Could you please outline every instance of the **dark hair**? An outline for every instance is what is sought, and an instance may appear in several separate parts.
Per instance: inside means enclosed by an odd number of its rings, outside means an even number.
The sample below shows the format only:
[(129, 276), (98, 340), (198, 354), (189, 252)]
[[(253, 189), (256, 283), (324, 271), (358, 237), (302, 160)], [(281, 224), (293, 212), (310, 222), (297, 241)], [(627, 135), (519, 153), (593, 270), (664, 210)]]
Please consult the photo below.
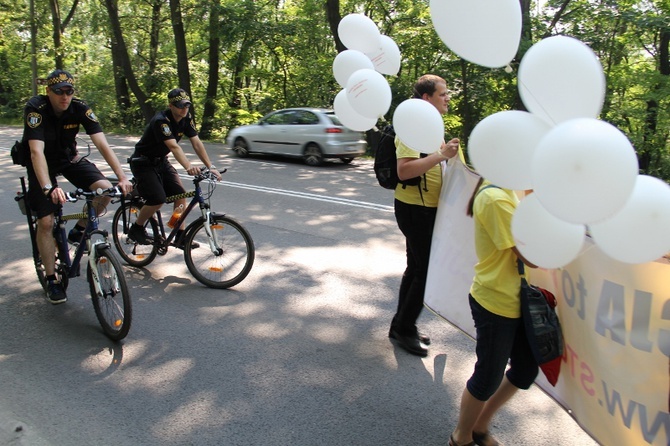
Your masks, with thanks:
[(427, 74), (422, 76), (418, 79), (414, 85), (413, 90), (413, 98), (421, 99), (425, 93), (432, 96), (436, 90), (436, 85), (443, 82), (446, 86), (446, 81), (442, 78), (436, 75), (431, 74)]
[(474, 216), (473, 215), (473, 211), (474, 201), (478, 191), (484, 180), (484, 178), (480, 177), (469, 201), (466, 214), (470, 217)]

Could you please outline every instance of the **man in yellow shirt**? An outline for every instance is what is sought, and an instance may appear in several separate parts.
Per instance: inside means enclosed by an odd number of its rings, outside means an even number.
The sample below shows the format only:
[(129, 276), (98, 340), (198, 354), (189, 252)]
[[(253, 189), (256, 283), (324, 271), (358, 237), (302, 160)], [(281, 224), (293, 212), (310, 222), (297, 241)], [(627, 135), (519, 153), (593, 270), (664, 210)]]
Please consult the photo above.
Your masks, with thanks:
[[(399, 227), (406, 239), (407, 265), (401, 281), (397, 311), (391, 323), (389, 337), (395, 340), (399, 346), (414, 355), (426, 356), (428, 352), (422, 344), (429, 345), (430, 337), (419, 333), (416, 324), (423, 307), (426, 281), (432, 236), (442, 182), (442, 162), (457, 155), (459, 151), (459, 141), (456, 137), (447, 142), (443, 142), (439, 150), (429, 154), (423, 153), (407, 146), (396, 137), (396, 149), (398, 176), (401, 182), (396, 186), (394, 205), (396, 219)], [(446, 81), (439, 76), (428, 74), (420, 77), (414, 85), (413, 97), (429, 101), (442, 115), (447, 113), (450, 96), (447, 87)], [(402, 181), (421, 176), (420, 184), (416, 186), (403, 185)], [(432, 152), (431, 148), (426, 148), (425, 152)]]

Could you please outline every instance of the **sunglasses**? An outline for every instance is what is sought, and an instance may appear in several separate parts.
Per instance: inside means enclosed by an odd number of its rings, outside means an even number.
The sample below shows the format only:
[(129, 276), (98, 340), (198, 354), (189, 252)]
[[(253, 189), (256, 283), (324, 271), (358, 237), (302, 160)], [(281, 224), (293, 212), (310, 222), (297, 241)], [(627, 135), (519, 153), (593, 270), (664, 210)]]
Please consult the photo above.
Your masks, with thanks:
[(178, 103), (174, 103), (176, 104), (173, 104), (176, 108), (181, 109), (187, 108), (191, 106), (191, 104), (189, 103), (182, 104)]
[(64, 94), (68, 96), (72, 96), (73, 95), (75, 91), (71, 88), (67, 89), (59, 88), (51, 88), (51, 91), (55, 94), (59, 96), (63, 95)]

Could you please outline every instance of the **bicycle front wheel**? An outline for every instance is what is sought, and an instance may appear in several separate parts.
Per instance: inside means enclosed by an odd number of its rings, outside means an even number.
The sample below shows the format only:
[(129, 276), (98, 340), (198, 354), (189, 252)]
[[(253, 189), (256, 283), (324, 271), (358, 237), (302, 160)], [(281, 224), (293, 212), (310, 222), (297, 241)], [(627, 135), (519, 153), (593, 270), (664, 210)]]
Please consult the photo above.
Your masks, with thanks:
[[(186, 265), (193, 276), (207, 287), (223, 289), (231, 287), (241, 282), (249, 273), (253, 265), (255, 257), (255, 249), (253, 241), (249, 234), (239, 223), (225, 216), (212, 217), (210, 228), (213, 236), (211, 240), (207, 233), (204, 220), (198, 222), (185, 236), (184, 257)], [(218, 248), (213, 251), (210, 244), (210, 240)]]
[(130, 329), (132, 317), (132, 306), (126, 280), (120, 263), (109, 246), (96, 247), (95, 254), (95, 267), (98, 273), (95, 274), (89, 262), (87, 273), (91, 296), (96, 315), (105, 333), (110, 339), (117, 341), (125, 338)]
[[(119, 207), (114, 214), (112, 222), (112, 237), (116, 248), (119, 254), (126, 263), (132, 266), (139, 267), (144, 267), (153, 261), (157, 254), (158, 250), (157, 244), (147, 245), (139, 244), (129, 238), (128, 231), (131, 225), (135, 223), (140, 210), (140, 207), (130, 201), (123, 206)], [(148, 234), (156, 240), (159, 234), (155, 219), (151, 218), (147, 221), (146, 229)], [(126, 223), (124, 224), (124, 213)]]

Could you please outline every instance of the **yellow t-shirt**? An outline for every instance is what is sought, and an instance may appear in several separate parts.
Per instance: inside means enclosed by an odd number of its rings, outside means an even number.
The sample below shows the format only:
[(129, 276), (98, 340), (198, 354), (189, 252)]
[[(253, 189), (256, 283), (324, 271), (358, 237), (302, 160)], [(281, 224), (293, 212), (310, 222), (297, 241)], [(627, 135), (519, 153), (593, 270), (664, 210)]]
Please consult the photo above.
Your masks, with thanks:
[[(404, 186), (399, 183), (395, 190), (395, 199), (408, 204), (425, 206), (426, 207), (437, 207), (442, 184), (442, 175), (441, 162), (427, 171), (425, 175), (425, 180), (423, 174), (421, 177), (421, 184), (418, 186)], [(410, 148), (397, 137), (395, 138), (396, 154), (397, 159), (406, 158), (420, 158), (420, 153)]]
[[(470, 293), (481, 306), (492, 313), (509, 318), (521, 318), (520, 305), (520, 279), (517, 267), (517, 257), (511, 248), (515, 246), (511, 228), (512, 217), (518, 203), (518, 198), (512, 190), (490, 187), (478, 193), (473, 206), (475, 245), (478, 262), (475, 266), (475, 275)], [(487, 186), (483, 184), (480, 189)]]

